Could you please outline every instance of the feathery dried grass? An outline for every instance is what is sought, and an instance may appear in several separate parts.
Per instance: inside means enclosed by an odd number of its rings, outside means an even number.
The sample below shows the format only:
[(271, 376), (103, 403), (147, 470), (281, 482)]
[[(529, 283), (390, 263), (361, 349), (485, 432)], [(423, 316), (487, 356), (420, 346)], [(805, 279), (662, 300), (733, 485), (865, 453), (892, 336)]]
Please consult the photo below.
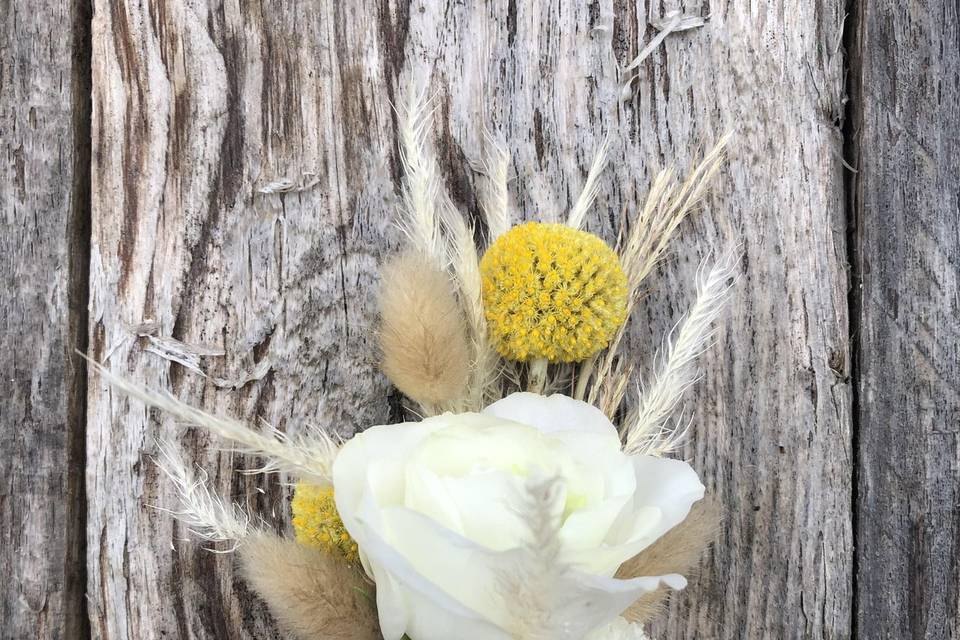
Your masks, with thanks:
[(408, 251), (394, 258), (382, 270), (382, 282), (380, 295), (382, 370), (399, 390), (422, 406), (425, 413), (432, 414), (439, 408), (460, 400), (465, 393), (470, 374), (470, 348), (463, 314), (454, 294), (451, 279), (420, 252)]
[[(673, 168), (662, 171), (655, 177), (641, 212), (619, 244), (620, 259), (628, 280), (628, 317), (640, 297), (642, 283), (662, 258), (673, 235), (683, 220), (700, 204), (710, 182), (722, 165), (730, 135), (726, 133), (680, 185), (675, 184)], [(621, 404), (629, 378), (624, 369), (627, 363), (618, 357), (618, 350), (628, 323), (624, 323), (594, 367), (595, 377), (587, 398), (591, 404), (596, 404), (611, 418)], [(606, 394), (600, 399), (605, 388), (622, 391)]]
[(298, 640), (381, 640), (372, 585), (363, 578), (358, 568), (339, 557), (300, 545), (292, 540), (286, 540), (271, 534), (262, 533), (249, 537), (239, 552), (243, 574), (250, 585), (267, 603), (274, 617), (284, 630)]
[(331, 483), (333, 462), (339, 450), (339, 444), (323, 431), (313, 430), (307, 434), (292, 437), (268, 425), (265, 432), (259, 432), (235, 420), (212, 415), (179, 400), (168, 393), (155, 392), (115, 374), (84, 355), (94, 371), (117, 390), (146, 404), (166, 412), (188, 423), (205, 429), (215, 435), (235, 443), (237, 451), (249, 455), (263, 456), (268, 462), (256, 472), (286, 471), (310, 483), (326, 485)]
[(500, 359), (490, 343), (482, 296), (482, 280), (479, 268), (479, 259), (472, 228), (447, 197), (442, 213), (444, 226), (450, 238), (450, 260), (453, 268), (454, 278), (458, 286), (460, 302), (467, 322), (471, 351), (471, 368), (464, 410), (478, 411), (492, 400), (492, 391), (498, 375)]
[(587, 213), (594, 202), (599, 192), (599, 178), (607, 164), (610, 141), (609, 134), (603, 138), (596, 153), (580, 196), (568, 216), (567, 225), (576, 229), (581, 228)]
[(480, 183), (479, 194), (479, 199), (491, 242), (510, 228), (510, 221), (508, 191), (507, 185), (510, 155), (503, 143), (499, 141), (485, 125), (482, 132), (485, 149), (479, 168), (484, 178)]
[(211, 491), (207, 485), (207, 474), (202, 470), (196, 476), (183, 461), (180, 453), (172, 443), (167, 442), (160, 445), (160, 458), (155, 461), (159, 469), (173, 482), (180, 496), (181, 508), (177, 511), (160, 508), (170, 513), (186, 526), (190, 532), (206, 541), (217, 543), (229, 542), (234, 544), (227, 552), (234, 551), (240, 543), (250, 535), (252, 530), (250, 515), (237, 505), (232, 505)]
[(672, 429), (666, 426), (667, 421), (679, 405), (685, 392), (696, 382), (698, 375), (696, 360), (708, 347), (715, 332), (714, 322), (725, 307), (734, 279), (737, 254), (732, 250), (725, 253), (708, 272), (702, 265), (698, 279), (696, 300), (686, 316), (668, 337), (677, 336), (670, 343), (652, 382), (641, 396), (639, 405), (628, 415), (623, 424), (624, 451), (630, 455), (639, 454), (662, 455), (676, 447), (683, 434), (683, 429)]
[(562, 544), (560, 537), (561, 520), (555, 507), (563, 484), (556, 478), (533, 478), (527, 482), (527, 503), (523, 511), (530, 530), (530, 536), (523, 561), (519, 562), (513, 571), (501, 576), (500, 587), (508, 610), (509, 622), (508, 630), (512, 637), (527, 640), (562, 640), (570, 636), (556, 627), (558, 623), (556, 613), (557, 605), (564, 594), (556, 593), (569, 567), (561, 561)]
[(445, 268), (447, 259), (446, 245), (442, 234), (437, 207), (442, 190), (438, 167), (426, 142), (431, 120), (431, 113), (425, 91), (416, 89), (412, 84), (406, 91), (402, 105), (397, 109), (401, 158), (404, 174), (402, 217), (400, 221), (400, 227), (410, 240), (411, 244), (439, 268)]
[[(419, 251), (439, 270), (449, 270), (452, 274), (467, 329), (470, 352), (467, 359), (470, 367), (467, 386), (460, 398), (460, 403), (441, 407), (452, 410), (478, 410), (488, 403), (497, 386), (499, 359), (489, 344), (482, 304), (479, 262), (473, 230), (453, 204), (439, 180), (439, 169), (432, 151), (426, 140), (432, 117), (423, 92), (408, 88), (403, 107), (398, 110), (402, 154), (405, 174), (404, 213), (401, 226), (415, 249)], [(489, 142), (493, 149), (483, 163), (492, 187), (487, 191), (484, 208), (493, 230), (508, 228), (506, 177), (509, 158), (504, 148), (494, 142), (491, 134)], [(413, 396), (427, 415), (437, 410), (436, 403), (422, 402)]]
[[(616, 573), (616, 578), (627, 579), (643, 576), (655, 576), (673, 573), (688, 575), (697, 566), (704, 551), (716, 538), (720, 530), (721, 512), (716, 502), (706, 498), (694, 504), (686, 519), (668, 532), (649, 547), (624, 563)], [(645, 623), (662, 611), (669, 592), (668, 588), (662, 587), (658, 590), (640, 597), (622, 616), (632, 622)]]

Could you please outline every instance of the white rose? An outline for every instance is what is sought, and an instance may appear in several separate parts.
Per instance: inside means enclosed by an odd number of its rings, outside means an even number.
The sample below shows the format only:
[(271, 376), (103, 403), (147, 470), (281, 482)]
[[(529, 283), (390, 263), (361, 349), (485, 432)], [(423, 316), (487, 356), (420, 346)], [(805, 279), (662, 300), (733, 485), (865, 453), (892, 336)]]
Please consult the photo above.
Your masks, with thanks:
[(552, 619), (574, 639), (612, 623), (638, 597), (665, 584), (674, 589), (686, 586), (684, 578), (676, 574), (619, 580), (612, 577), (621, 563), (641, 551), (686, 517), (692, 504), (703, 497), (704, 489), (695, 472), (684, 462), (654, 457), (623, 455), (616, 429), (598, 409), (567, 397), (516, 393), (477, 413), (439, 415), (416, 423), (372, 427), (345, 443), (333, 467), (336, 504), (345, 527), (358, 543), (364, 568), (376, 582), (378, 615), (385, 640), (398, 640), (406, 633), (414, 640), (510, 640), (509, 605), (501, 577), (515, 568), (530, 539), (530, 527), (522, 515), (528, 477), (543, 474), (557, 477), (562, 489), (561, 555), (570, 567), (557, 587), (564, 595), (564, 605)]
[(589, 636), (589, 640), (649, 640), (641, 625), (629, 623), (622, 618), (618, 618), (608, 626), (595, 632)]

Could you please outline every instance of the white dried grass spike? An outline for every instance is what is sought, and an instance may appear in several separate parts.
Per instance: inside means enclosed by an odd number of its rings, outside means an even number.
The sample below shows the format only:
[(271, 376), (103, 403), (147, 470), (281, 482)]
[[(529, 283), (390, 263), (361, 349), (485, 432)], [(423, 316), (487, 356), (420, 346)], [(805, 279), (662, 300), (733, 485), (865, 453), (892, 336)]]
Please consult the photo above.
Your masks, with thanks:
[(561, 561), (562, 543), (560, 539), (561, 521), (557, 502), (562, 493), (563, 481), (556, 477), (534, 477), (527, 481), (526, 488), (527, 495), (522, 513), (529, 527), (530, 535), (521, 560), (500, 576), (500, 588), (509, 613), (511, 637), (533, 640), (565, 640), (569, 635), (555, 628), (557, 617), (557, 605), (563, 595), (557, 592), (568, 569), (567, 565)]
[(229, 549), (216, 552), (232, 552), (252, 532), (251, 516), (237, 505), (228, 503), (222, 498), (211, 491), (207, 485), (207, 474), (201, 468), (196, 476), (183, 461), (179, 452), (171, 442), (164, 442), (159, 445), (160, 458), (155, 460), (158, 467), (174, 484), (180, 496), (180, 510), (160, 509), (170, 513), (186, 526), (191, 533), (206, 541), (216, 543), (230, 542), (233, 546)]
[(411, 85), (406, 92), (403, 103), (397, 110), (399, 127), (400, 151), (405, 177), (403, 192), (403, 215), (400, 226), (414, 247), (433, 260), (440, 269), (445, 267), (446, 252), (437, 211), (437, 204), (441, 191), (437, 166), (426, 141), (432, 118), (432, 112), (424, 90), (419, 90)]
[(661, 364), (652, 382), (641, 397), (639, 406), (628, 417), (625, 423), (625, 451), (629, 454), (646, 454), (661, 455), (678, 444), (672, 430), (664, 430), (664, 425), (681, 401), (684, 393), (697, 380), (698, 372), (695, 361), (709, 346), (714, 333), (714, 323), (728, 300), (739, 254), (731, 249), (721, 256), (708, 272), (702, 265), (698, 276), (697, 299), (685, 317), (670, 333), (666, 354), (661, 357)]
[(268, 459), (261, 472), (283, 471), (291, 473), (305, 480), (320, 484), (329, 484), (332, 480), (332, 466), (340, 445), (324, 432), (315, 429), (310, 434), (292, 438), (270, 426), (263, 432), (259, 432), (238, 421), (213, 415), (185, 403), (167, 393), (155, 392), (113, 373), (91, 359), (83, 356), (98, 374), (117, 390), (146, 404), (166, 412), (188, 423), (205, 429), (211, 433), (234, 443), (238, 451), (246, 454), (262, 456)]
[(589, 170), (585, 184), (577, 201), (571, 210), (567, 222), (568, 226), (577, 229), (581, 228), (587, 213), (594, 202), (599, 192), (599, 178), (607, 164), (610, 144), (610, 135), (605, 135), (597, 150), (592, 164)]
[(489, 401), (488, 393), (498, 378), (500, 360), (489, 342), (482, 297), (482, 280), (479, 267), (479, 257), (474, 239), (473, 228), (465, 222), (464, 218), (449, 199), (445, 197), (442, 209), (443, 223), (450, 238), (448, 260), (452, 266), (455, 280), (459, 291), (460, 301), (467, 322), (472, 347), (471, 372), (466, 395), (466, 409), (476, 411), (482, 409)]
[[(663, 256), (670, 240), (679, 225), (701, 200), (711, 179), (718, 172), (723, 160), (725, 148), (730, 138), (730, 133), (724, 135), (716, 145), (679, 185), (674, 184), (673, 169), (662, 170), (653, 181), (643, 207), (627, 234), (621, 237), (618, 248), (621, 261), (628, 280), (628, 316), (640, 294), (642, 283)], [(596, 373), (587, 398), (592, 405), (596, 403), (612, 418), (619, 406), (619, 398), (613, 397), (600, 399), (601, 391), (623, 374), (623, 359), (617, 359), (618, 348), (627, 326), (624, 322), (595, 368)]]
[(483, 138), (485, 149), (480, 169), (485, 177), (480, 186), (479, 194), (481, 207), (488, 229), (491, 242), (508, 230), (511, 224), (510, 220), (508, 190), (507, 186), (510, 156), (505, 144), (495, 137), (488, 127), (484, 126), (483, 131)]

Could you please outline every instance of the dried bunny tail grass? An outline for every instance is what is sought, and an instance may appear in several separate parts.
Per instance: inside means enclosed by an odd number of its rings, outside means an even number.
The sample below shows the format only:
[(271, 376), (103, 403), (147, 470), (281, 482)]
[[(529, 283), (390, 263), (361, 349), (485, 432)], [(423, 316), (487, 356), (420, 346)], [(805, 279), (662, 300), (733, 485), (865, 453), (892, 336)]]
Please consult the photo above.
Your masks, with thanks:
[[(619, 244), (620, 259), (628, 280), (628, 317), (640, 296), (642, 283), (661, 259), (674, 233), (681, 223), (700, 203), (710, 183), (721, 167), (725, 157), (725, 149), (731, 137), (727, 132), (678, 187), (674, 181), (674, 172), (672, 167), (662, 171), (655, 177), (641, 212)], [(595, 367), (596, 377), (587, 397), (591, 404), (599, 404), (609, 417), (618, 409), (623, 396), (608, 398), (598, 403), (598, 399), (605, 384), (609, 385), (608, 378), (615, 378), (614, 387), (624, 388), (625, 373), (618, 368), (617, 352), (627, 327), (625, 322)]]
[(561, 520), (556, 507), (563, 483), (556, 477), (545, 478), (532, 478), (526, 483), (527, 499), (523, 514), (529, 527), (530, 537), (522, 560), (517, 563), (513, 570), (500, 575), (499, 585), (507, 610), (509, 622), (507, 628), (511, 637), (527, 640), (564, 640), (570, 635), (555, 627), (559, 624), (556, 607), (562, 595), (557, 592), (569, 567), (561, 561), (562, 547), (560, 536)]
[(733, 249), (724, 253), (708, 272), (702, 265), (698, 279), (696, 300), (684, 319), (670, 334), (675, 336), (661, 359), (662, 363), (652, 382), (641, 396), (639, 406), (629, 414), (623, 424), (624, 451), (629, 454), (642, 454), (661, 455), (677, 445), (676, 430), (664, 428), (665, 423), (680, 403), (685, 392), (697, 380), (698, 372), (695, 362), (709, 345), (714, 334), (714, 322), (724, 309), (733, 285), (738, 254)]
[(448, 275), (418, 251), (408, 251), (394, 258), (382, 270), (383, 279), (380, 294), (382, 370), (399, 390), (418, 403), (427, 415), (435, 413), (437, 408), (460, 399), (465, 392), (470, 374), (470, 349), (463, 314), (457, 301)]
[(442, 219), (450, 239), (449, 259), (458, 288), (462, 307), (467, 325), (471, 350), (470, 355), (470, 373), (464, 409), (478, 411), (491, 401), (499, 398), (492, 397), (499, 375), (500, 359), (490, 343), (482, 296), (482, 281), (479, 266), (479, 260), (472, 227), (468, 224), (450, 200), (446, 197), (442, 209)]
[(496, 138), (488, 127), (484, 126), (482, 132), (485, 151), (483, 155), (479, 169), (485, 179), (480, 183), (479, 196), (480, 204), (488, 230), (490, 243), (511, 227), (509, 208), (508, 190), (507, 186), (510, 157), (505, 145)]
[[(721, 513), (719, 506), (712, 499), (704, 499), (694, 504), (686, 519), (637, 555), (625, 562), (616, 573), (618, 579), (630, 579), (641, 576), (656, 576), (673, 573), (687, 575), (697, 567), (704, 551), (716, 538), (720, 531)], [(668, 588), (662, 587), (655, 591), (644, 595), (621, 615), (633, 623), (645, 623), (663, 610), (664, 601), (669, 594)]]
[[(438, 270), (451, 269), (455, 280), (472, 350), (467, 359), (470, 365), (467, 391), (464, 395), (465, 409), (478, 409), (485, 405), (497, 380), (498, 359), (487, 341), (487, 328), (482, 306), (479, 260), (471, 226), (467, 225), (442, 187), (435, 158), (425, 141), (431, 118), (423, 92), (410, 88), (407, 92), (404, 104), (398, 111), (402, 157), (406, 177), (404, 193), (404, 218), (400, 225), (413, 244)], [(507, 207), (506, 175), (509, 158), (504, 149), (494, 144), (496, 150), (487, 162), (491, 179), (496, 185), (485, 211), (494, 221), (494, 228), (509, 227)], [(427, 403), (422, 408), (428, 412), (436, 408)]]
[(267, 533), (260, 533), (250, 537), (240, 549), (239, 554), (242, 571), (247, 581), (269, 606), (272, 614), (284, 631), (298, 640), (314, 640), (320, 638), (332, 640), (381, 640), (372, 585), (364, 579), (356, 566), (340, 558)]
[(592, 164), (589, 170), (586, 181), (579, 197), (568, 215), (567, 225), (576, 229), (580, 229), (590, 208), (593, 204), (599, 192), (599, 178), (607, 164), (610, 144), (610, 136), (606, 134), (597, 150)]
[(237, 505), (228, 503), (211, 491), (207, 485), (207, 473), (201, 469), (197, 477), (183, 461), (179, 452), (172, 443), (164, 442), (159, 447), (160, 457), (154, 461), (160, 470), (171, 480), (177, 489), (180, 497), (180, 509), (176, 511), (157, 507), (172, 514), (196, 536), (208, 542), (219, 543), (228, 542), (234, 544), (227, 552), (233, 551), (252, 533), (251, 516)]
[(405, 176), (403, 191), (403, 215), (399, 225), (413, 246), (434, 262), (435, 266), (442, 268), (446, 266), (447, 254), (436, 205), (441, 192), (439, 172), (434, 158), (426, 143), (432, 117), (425, 91), (416, 89), (411, 82), (405, 93), (403, 104), (397, 109), (401, 158)]
[(166, 412), (190, 424), (198, 426), (221, 438), (232, 442), (241, 453), (266, 457), (267, 463), (258, 472), (285, 471), (312, 483), (326, 485), (331, 483), (333, 462), (339, 450), (339, 444), (323, 431), (314, 430), (308, 435), (292, 437), (268, 425), (265, 432), (257, 431), (237, 421), (212, 415), (179, 400), (168, 393), (155, 392), (115, 374), (84, 355), (91, 366), (102, 378), (117, 390), (146, 404)]

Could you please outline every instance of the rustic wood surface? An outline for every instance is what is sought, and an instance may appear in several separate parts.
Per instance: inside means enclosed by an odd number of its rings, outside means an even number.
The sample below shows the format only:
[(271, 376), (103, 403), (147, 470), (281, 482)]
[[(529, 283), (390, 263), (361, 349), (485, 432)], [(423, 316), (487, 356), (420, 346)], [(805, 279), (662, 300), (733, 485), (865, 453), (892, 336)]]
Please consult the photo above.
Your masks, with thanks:
[(0, 638), (83, 638), (85, 630), (83, 539), (83, 403), (85, 372), (73, 353), (86, 345), (85, 296), (88, 255), (89, 113), (89, 56), (85, 54), (90, 15), (66, 0), (39, 0), (35, 2), (0, 2), (0, 273), (3, 283), (0, 295), (0, 367), (5, 385), (0, 403), (0, 571), (4, 585), (0, 598)]
[(653, 630), (654, 638), (959, 638), (957, 313), (959, 62), (956, 6), (914, 3), (686, 1), (685, 13), (710, 17), (703, 27), (671, 34), (640, 66), (627, 96), (620, 71), (658, 32), (653, 26), (674, 4), (601, 0), (597, 2), (270, 2), (226, 0), (0, 0), (0, 128), (7, 161), (0, 166), (0, 210), (4, 211), (1, 361), (12, 384), (1, 413), (0, 563), (15, 576), (0, 600), (2, 638), (279, 638), (268, 611), (240, 580), (230, 555), (210, 553), (161, 509), (177, 508), (176, 495), (151, 462), (160, 438), (171, 438), (210, 475), (210, 483), (283, 531), (289, 519), (287, 479), (237, 473), (258, 464), (79, 373), (69, 353), (83, 347), (114, 371), (217, 412), (296, 431), (309, 423), (344, 434), (401, 417), (401, 400), (375, 368), (373, 333), (378, 263), (401, 243), (392, 221), (401, 177), (392, 104), (411, 80), (427, 80), (435, 102), (435, 144), (451, 195), (464, 214), (479, 222), (474, 170), (485, 119), (506, 142), (512, 155), (510, 198), (515, 218), (559, 219), (576, 198), (598, 143), (609, 132), (613, 157), (587, 227), (613, 241), (622, 212), (635, 213), (656, 170), (673, 161), (683, 171), (726, 130), (735, 133), (729, 161), (699, 214), (683, 226), (669, 258), (653, 275), (626, 345), (642, 373), (692, 297), (697, 266), (713, 249), (739, 242), (744, 250), (737, 292), (686, 412), (695, 427), (684, 452), (727, 512), (719, 543)]
[(960, 235), (960, 9), (955, 2), (904, 3), (887, 0), (862, 6), (855, 52), (863, 62), (856, 97), (859, 104), (856, 209), (857, 251), (855, 301), (859, 309), (857, 423), (857, 630), (861, 638), (960, 639), (960, 345), (960, 300), (958, 294)]
[[(660, 12), (602, 3), (549, 10), (522, 3), (475, 7), (419, 5), (263, 5), (98, 2), (93, 35), (94, 131), (91, 350), (114, 369), (216, 410), (292, 428), (305, 420), (344, 432), (389, 420), (389, 388), (375, 370), (370, 339), (377, 262), (399, 241), (390, 223), (399, 180), (392, 101), (411, 77), (431, 77), (437, 108), (438, 149), (455, 199), (468, 215), (476, 216), (470, 160), (476, 156), (484, 108), (511, 149), (515, 174), (511, 194), (517, 213), (556, 217), (572, 203), (602, 134), (614, 135), (613, 161), (589, 227), (611, 238), (622, 206), (635, 211), (654, 167), (672, 159), (684, 167), (728, 128), (738, 133), (731, 161), (702, 217), (684, 229), (675, 256), (657, 275), (631, 344), (642, 364), (689, 302), (696, 265), (711, 247), (742, 240), (745, 256), (738, 298), (697, 394), (694, 445), (687, 451), (730, 513), (718, 551), (665, 629), (668, 637), (738, 637), (744, 629), (777, 637), (843, 636), (849, 632), (852, 559), (848, 342), (841, 137), (835, 123), (843, 109), (842, 8), (839, 2), (790, 12), (776, 2), (760, 14), (714, 5), (706, 27), (674, 36), (642, 67), (634, 96), (622, 103), (619, 71), (655, 32), (646, 23)], [(89, 392), (89, 585), (95, 635), (105, 637), (245, 637), (269, 634), (270, 619), (234, 576), (230, 559), (180, 541), (184, 531), (147, 505), (175, 506), (175, 497), (147, 460), (155, 438), (177, 427), (96, 383)], [(188, 433), (183, 438), (221, 491), (258, 496), (255, 506), (282, 522), (284, 492), (275, 480), (245, 479), (234, 472), (247, 463), (217, 451), (205, 437)], [(201, 370), (226, 379), (270, 360), (268, 376), (232, 391), (147, 351), (130, 327), (155, 322), (158, 336), (214, 346), (225, 355), (202, 358)], [(286, 194), (263, 194), (261, 190), (283, 179), (295, 184)]]

